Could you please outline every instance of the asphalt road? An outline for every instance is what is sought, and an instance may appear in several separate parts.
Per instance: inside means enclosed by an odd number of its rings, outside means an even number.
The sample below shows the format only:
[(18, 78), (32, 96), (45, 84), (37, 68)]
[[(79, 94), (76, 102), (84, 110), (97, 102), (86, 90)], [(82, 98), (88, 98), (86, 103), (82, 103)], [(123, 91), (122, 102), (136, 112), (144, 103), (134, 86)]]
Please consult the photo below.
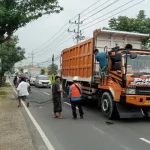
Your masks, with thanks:
[[(44, 132), (47, 137), (53, 146), (55, 150), (150, 150), (150, 121), (142, 119), (124, 119), (116, 121), (109, 121), (102, 116), (100, 110), (93, 106), (88, 105), (84, 107), (84, 119), (72, 120), (72, 114), (70, 106), (66, 99), (63, 99), (63, 114), (67, 119), (53, 119), (53, 105), (51, 101), (41, 104), (31, 102), (29, 109), (31, 113)], [(51, 99), (51, 89), (42, 88), (38, 88), (32, 87), (32, 91), (28, 98), (30, 101), (43, 102)]]

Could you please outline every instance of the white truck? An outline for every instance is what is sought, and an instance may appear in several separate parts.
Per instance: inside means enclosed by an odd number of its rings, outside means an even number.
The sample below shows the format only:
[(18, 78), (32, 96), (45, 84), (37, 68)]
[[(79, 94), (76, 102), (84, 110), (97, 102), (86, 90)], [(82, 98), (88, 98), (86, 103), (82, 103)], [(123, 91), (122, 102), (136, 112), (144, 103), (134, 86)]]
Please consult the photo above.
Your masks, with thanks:
[(35, 85), (35, 81), (37, 76), (41, 74), (41, 68), (29, 68), (28, 71), (28, 75), (30, 79), (30, 83), (31, 85)]

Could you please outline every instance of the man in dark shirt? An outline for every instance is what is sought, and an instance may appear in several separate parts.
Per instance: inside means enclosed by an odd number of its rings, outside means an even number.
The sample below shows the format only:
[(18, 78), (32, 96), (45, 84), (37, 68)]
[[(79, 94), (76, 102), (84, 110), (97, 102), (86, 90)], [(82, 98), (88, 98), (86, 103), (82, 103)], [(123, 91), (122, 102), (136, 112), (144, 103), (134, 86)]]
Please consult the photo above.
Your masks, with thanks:
[[(53, 98), (54, 112), (54, 118), (59, 118), (60, 119), (64, 118), (64, 116), (63, 118), (61, 113), (62, 111), (61, 95), (61, 93), (66, 93), (62, 90), (60, 90), (60, 77), (58, 76), (55, 77), (55, 82), (52, 86), (52, 94)], [(57, 117), (57, 112), (59, 114)]]

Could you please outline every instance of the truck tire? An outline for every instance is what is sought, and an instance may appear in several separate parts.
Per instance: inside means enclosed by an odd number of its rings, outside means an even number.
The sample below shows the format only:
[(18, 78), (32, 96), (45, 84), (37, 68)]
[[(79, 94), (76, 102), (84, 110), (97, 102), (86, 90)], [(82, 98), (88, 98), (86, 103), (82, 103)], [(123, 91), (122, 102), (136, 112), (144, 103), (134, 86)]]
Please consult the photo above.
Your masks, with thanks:
[(102, 94), (101, 103), (101, 108), (103, 116), (109, 119), (118, 119), (119, 115), (118, 116), (118, 112), (116, 108), (115, 102), (114, 102), (112, 97), (110, 93), (109, 92), (105, 92)]

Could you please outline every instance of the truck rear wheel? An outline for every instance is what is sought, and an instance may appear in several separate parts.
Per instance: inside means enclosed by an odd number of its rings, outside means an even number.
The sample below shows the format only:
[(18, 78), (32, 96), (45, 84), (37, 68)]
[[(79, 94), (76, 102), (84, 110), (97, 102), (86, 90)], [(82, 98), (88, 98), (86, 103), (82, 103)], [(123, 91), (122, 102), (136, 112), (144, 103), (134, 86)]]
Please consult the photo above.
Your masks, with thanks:
[(109, 92), (105, 92), (102, 94), (101, 103), (101, 108), (103, 116), (109, 119), (117, 119), (119, 115), (118, 114), (115, 103), (114, 104), (113, 99), (110, 93)]

